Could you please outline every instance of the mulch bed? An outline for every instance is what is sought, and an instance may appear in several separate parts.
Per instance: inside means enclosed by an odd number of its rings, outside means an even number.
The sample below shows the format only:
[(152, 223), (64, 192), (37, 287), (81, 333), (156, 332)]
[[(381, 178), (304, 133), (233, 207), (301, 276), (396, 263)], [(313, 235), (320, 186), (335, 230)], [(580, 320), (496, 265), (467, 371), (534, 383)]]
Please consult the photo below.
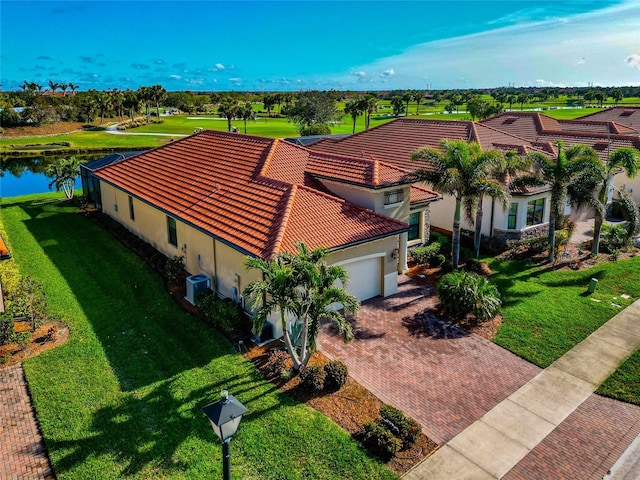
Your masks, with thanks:
[[(299, 379), (296, 375), (287, 381), (280, 378), (267, 378), (264, 366), (266, 362), (268, 351), (282, 346), (282, 342), (276, 341), (260, 347), (256, 346), (251, 347), (244, 355), (262, 372), (265, 377), (279, 388), (282, 392), (316, 410), (332, 420), (350, 434), (357, 438), (362, 431), (362, 424), (379, 418), (379, 409), (382, 403), (379, 399), (353, 379), (349, 377), (346, 383), (336, 392), (322, 394), (314, 396), (299, 388)], [(437, 449), (438, 445), (427, 437), (421, 434), (417, 442), (409, 449), (400, 452), (385, 464), (388, 468), (401, 475), (410, 470)], [(320, 352), (315, 352), (310, 360), (309, 365), (322, 365), (330, 360)]]
[[(23, 361), (28, 358), (38, 355), (43, 352), (60, 345), (66, 342), (69, 337), (69, 327), (65, 323), (55, 320), (49, 320), (44, 324), (33, 332), (29, 343), (23, 346), (13, 343), (0, 346), (0, 368), (11, 366)], [(24, 322), (15, 322), (14, 327), (16, 332), (29, 331), (29, 326)]]

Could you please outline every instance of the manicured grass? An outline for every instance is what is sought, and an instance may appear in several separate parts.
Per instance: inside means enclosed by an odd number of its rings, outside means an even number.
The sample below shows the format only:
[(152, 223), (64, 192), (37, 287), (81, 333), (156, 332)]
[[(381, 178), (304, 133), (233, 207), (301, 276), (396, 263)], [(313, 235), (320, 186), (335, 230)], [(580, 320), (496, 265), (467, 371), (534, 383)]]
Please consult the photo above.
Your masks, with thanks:
[(640, 405), (640, 349), (633, 353), (598, 389), (596, 393), (634, 404)]
[[(546, 367), (598, 328), (622, 309), (640, 297), (640, 256), (628, 260), (604, 263), (586, 270), (576, 271), (557, 271), (544, 267), (538, 267), (523, 261), (501, 261), (493, 259), (487, 260), (494, 273), (491, 278), (497, 285), (503, 295), (503, 323), (495, 339), (496, 343), (539, 366)], [(599, 280), (595, 293), (587, 295), (586, 290), (591, 277)], [(620, 294), (627, 294), (632, 297), (626, 301)], [(638, 371), (637, 360), (634, 367)]]
[(227, 341), (205, 324), (181, 311), (166, 293), (157, 274), (95, 224), (75, 212), (76, 208), (57, 202), (58, 193), (3, 200), (2, 219), (10, 248), (22, 274), (28, 274), (44, 282), (51, 316), (63, 319), (70, 325), (71, 335), (67, 344), (26, 361), (24, 365), (40, 424), (59, 479), (168, 478), (221, 478), (221, 447), (200, 408), (219, 397), (220, 390), (226, 388), (250, 409), (232, 443), (232, 471), (234, 479), (301, 478), (396, 478), (381, 463), (367, 455), (349, 435), (321, 414), (291, 400), (262, 379), (253, 366), (236, 353)]

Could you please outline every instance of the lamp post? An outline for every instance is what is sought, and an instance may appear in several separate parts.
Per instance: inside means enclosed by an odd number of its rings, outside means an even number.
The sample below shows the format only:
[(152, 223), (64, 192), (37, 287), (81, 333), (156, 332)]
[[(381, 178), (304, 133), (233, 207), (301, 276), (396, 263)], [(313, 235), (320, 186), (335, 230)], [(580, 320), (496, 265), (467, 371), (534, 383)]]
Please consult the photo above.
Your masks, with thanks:
[(207, 416), (216, 435), (220, 438), (223, 443), (223, 480), (230, 480), (230, 441), (237, 430), (243, 415), (249, 411), (242, 404), (225, 390), (221, 391), (221, 399), (202, 408), (203, 413)]

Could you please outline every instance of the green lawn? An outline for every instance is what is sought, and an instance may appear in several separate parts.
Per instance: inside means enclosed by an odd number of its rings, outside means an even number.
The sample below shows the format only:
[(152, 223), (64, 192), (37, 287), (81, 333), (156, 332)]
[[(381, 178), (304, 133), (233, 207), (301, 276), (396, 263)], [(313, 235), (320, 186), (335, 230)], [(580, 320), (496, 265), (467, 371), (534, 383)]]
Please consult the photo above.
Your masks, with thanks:
[[(587, 270), (575, 271), (554, 271), (545, 267), (537, 267), (523, 261), (501, 261), (493, 259), (487, 260), (493, 271), (492, 278), (503, 295), (503, 322), (495, 339), (496, 343), (539, 366), (546, 367), (569, 350), (625, 307), (640, 297), (640, 256), (628, 260), (605, 263)], [(599, 280), (595, 293), (587, 295), (586, 290), (591, 277)], [(640, 359), (637, 354), (635, 364), (636, 373)], [(626, 300), (619, 295), (628, 294), (631, 298)], [(640, 399), (640, 388), (635, 393)]]
[(290, 399), (261, 378), (254, 367), (235, 352), (227, 341), (208, 326), (180, 310), (165, 291), (158, 276), (107, 233), (77, 213), (75, 208), (57, 202), (58, 193), (3, 200), (1, 218), (13, 257), (21, 272), (44, 282), (51, 316), (63, 319), (70, 325), (71, 335), (68, 343), (23, 363), (38, 416), (55, 471), (60, 479), (167, 478), (221, 478), (221, 448), (200, 408), (219, 397), (220, 390), (226, 388), (249, 409), (232, 444), (232, 472), (235, 479), (396, 478), (381, 463), (367, 455), (349, 435), (319, 413)]

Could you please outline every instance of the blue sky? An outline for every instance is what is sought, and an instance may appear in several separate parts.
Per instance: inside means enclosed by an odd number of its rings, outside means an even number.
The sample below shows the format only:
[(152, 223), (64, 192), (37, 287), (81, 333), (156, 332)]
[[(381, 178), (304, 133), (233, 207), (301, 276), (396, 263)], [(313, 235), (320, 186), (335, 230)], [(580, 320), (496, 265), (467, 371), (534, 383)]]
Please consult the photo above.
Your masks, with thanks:
[(246, 90), (353, 89), (357, 90), (479, 88), (506, 86), (529, 86), (640, 85), (640, 0), (557, 1), (411, 1), (407, 2), (323, 1), (230, 1), (10, 1), (0, 1), (0, 75), (3, 91), (15, 89), (26, 80), (46, 85), (48, 81), (74, 83), (82, 89), (131, 88), (159, 83), (169, 90)]

